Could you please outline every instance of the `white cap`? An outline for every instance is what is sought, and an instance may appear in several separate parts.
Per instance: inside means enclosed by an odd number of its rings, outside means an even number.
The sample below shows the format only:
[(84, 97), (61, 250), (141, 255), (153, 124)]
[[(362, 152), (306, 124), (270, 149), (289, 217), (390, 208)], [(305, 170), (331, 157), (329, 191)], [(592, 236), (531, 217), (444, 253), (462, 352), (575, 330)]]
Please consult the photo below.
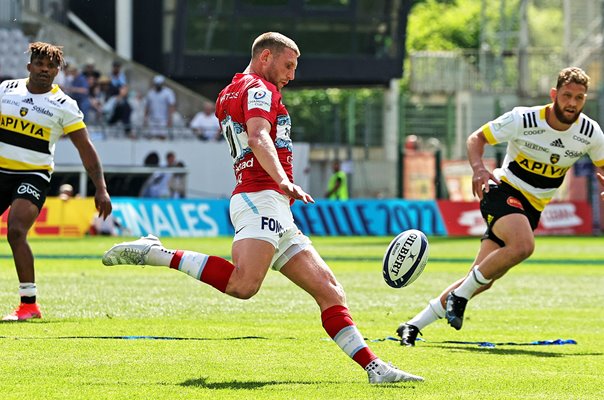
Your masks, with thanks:
[(164, 83), (165, 81), (165, 77), (161, 75), (156, 75), (153, 79), (153, 83), (156, 85), (160, 85)]

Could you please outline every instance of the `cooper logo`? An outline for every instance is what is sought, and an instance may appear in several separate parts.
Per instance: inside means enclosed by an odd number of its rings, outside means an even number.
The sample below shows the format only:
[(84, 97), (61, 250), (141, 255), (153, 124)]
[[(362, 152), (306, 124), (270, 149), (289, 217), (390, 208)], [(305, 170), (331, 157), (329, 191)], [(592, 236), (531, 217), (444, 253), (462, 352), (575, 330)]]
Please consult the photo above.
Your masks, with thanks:
[(31, 195), (38, 200), (40, 199), (41, 194), (39, 189), (32, 185), (28, 183), (23, 183), (18, 187), (17, 192), (17, 194), (29, 194)]
[(572, 138), (577, 141), (581, 142), (581, 143), (589, 145), (591, 142), (588, 140), (584, 138), (577, 135), (573, 135)]
[(511, 196), (507, 198), (507, 204), (513, 207), (518, 208), (522, 210), (524, 210), (524, 209), (521, 202), (516, 198)]

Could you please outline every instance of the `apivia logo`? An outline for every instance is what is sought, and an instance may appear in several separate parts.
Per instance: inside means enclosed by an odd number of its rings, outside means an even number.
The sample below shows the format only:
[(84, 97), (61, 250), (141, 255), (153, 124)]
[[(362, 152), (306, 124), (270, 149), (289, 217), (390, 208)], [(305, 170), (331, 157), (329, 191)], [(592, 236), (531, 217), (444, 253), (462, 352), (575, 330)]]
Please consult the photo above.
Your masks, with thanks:
[(17, 192), (17, 194), (29, 194), (38, 200), (40, 199), (41, 194), (40, 190), (36, 187), (28, 183), (23, 183), (18, 187)]

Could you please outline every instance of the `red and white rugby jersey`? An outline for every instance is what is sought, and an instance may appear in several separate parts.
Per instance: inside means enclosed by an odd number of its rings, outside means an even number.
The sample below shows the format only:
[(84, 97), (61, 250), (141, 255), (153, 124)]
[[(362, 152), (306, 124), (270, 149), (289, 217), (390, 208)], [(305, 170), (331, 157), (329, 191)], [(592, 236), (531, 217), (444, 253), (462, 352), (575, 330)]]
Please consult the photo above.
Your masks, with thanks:
[(248, 144), (248, 136), (246, 122), (253, 117), (262, 117), (271, 123), (270, 135), (275, 144), (279, 159), (289, 179), (293, 182), (292, 153), (292, 142), (290, 138), (291, 122), (289, 115), (281, 100), (282, 96), (273, 84), (254, 74), (245, 74), (237, 73), (230, 84), (220, 92), (216, 105), (216, 115), (220, 122), (222, 133), (228, 143), (233, 161), (236, 183), (233, 194), (245, 192), (254, 192), (271, 189), (283, 194), (277, 184), (263, 168), (257, 160)]
[(54, 155), (56, 142), (62, 135), (70, 133), (85, 127), (82, 114), (75, 101), (68, 96), (55, 84), (49, 92), (42, 94), (32, 94), (26, 89), (27, 79), (6, 80), (0, 84), (0, 172), (9, 173), (25, 173), (38, 175), (49, 181), (54, 167)]
[(530, 107), (518, 107), (483, 126), (482, 130), (489, 144), (508, 142), (506, 155), (502, 166), (494, 171), (495, 176), (521, 191), (534, 207), (541, 211), (553, 197), (556, 190), (560, 187), (567, 172), (586, 153), (597, 167), (604, 167), (604, 134), (597, 123), (582, 113), (567, 131), (558, 131), (551, 128), (546, 121), (546, 109), (553, 106), (549, 105)]

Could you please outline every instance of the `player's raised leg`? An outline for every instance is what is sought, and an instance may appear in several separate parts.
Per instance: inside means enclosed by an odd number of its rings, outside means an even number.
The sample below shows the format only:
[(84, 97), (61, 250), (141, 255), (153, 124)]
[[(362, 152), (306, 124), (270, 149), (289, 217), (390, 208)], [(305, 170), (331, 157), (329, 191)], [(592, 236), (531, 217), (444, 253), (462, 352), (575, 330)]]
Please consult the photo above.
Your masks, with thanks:
[(367, 371), (370, 383), (383, 383), (405, 381), (424, 381), (421, 377), (404, 372), (378, 358), (368, 346), (354, 322), (346, 305), (346, 299), (344, 291), (329, 268), (313, 247), (309, 245), (291, 257), (288, 262), (279, 270), (290, 280), (310, 294), (316, 301), (320, 308), (323, 327), (329, 335), (341, 349), (346, 354)]

